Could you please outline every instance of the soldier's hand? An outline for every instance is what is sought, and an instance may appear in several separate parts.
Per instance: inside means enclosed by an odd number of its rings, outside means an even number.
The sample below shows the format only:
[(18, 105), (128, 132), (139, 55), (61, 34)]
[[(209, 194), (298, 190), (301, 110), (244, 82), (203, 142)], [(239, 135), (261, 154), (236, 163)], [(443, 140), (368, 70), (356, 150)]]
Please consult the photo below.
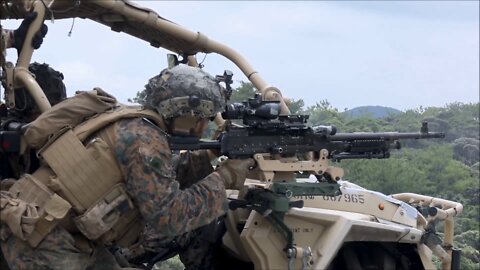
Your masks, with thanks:
[[(33, 12), (26, 17), (22, 22), (18, 29), (14, 30), (13, 34), (14, 44), (13, 44), (16, 49), (18, 54), (21, 52), (26, 36), (28, 30), (31, 23), (35, 20), (37, 16), (37, 12)], [(34, 35), (32, 39), (32, 47), (37, 50), (41, 45), (43, 43), (43, 39), (47, 33), (48, 29), (47, 25), (42, 24), (40, 28)]]
[(220, 175), (224, 181), (226, 189), (234, 189), (238, 190), (242, 188), (244, 184), (246, 177), (248, 171), (255, 165), (255, 160), (251, 159), (228, 159), (220, 164), (218, 169), (216, 170)]

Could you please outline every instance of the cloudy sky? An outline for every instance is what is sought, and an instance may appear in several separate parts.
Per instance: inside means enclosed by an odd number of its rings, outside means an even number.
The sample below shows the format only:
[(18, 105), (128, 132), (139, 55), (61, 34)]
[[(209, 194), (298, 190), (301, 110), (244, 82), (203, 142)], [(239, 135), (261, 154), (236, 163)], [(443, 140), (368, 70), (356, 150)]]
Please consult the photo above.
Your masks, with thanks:
[[(291, 2), (287, 1), (247, 2), (217, 1), (208, 2), (166, 1), (135, 1), (140, 4), (152, 8), (161, 16), (230, 46), (243, 55), (268, 83), (279, 88), (284, 96), (304, 100), (307, 106), (324, 99), (340, 110), (365, 105), (383, 105), (403, 110), (416, 108), (420, 106), (443, 106), (452, 102), (479, 102), (479, 1), (473, 1), (367, 1), (337, 2), (323, 1)], [(86, 90), (99, 86), (112, 93), (121, 101), (125, 102), (143, 88), (149, 77), (156, 75), (166, 66), (166, 50), (150, 47), (143, 41), (132, 38), (123, 33), (114, 33), (104, 26), (87, 20), (78, 19), (74, 22), (72, 34), (67, 36), (73, 22), (69, 20), (48, 21), (49, 33), (41, 49), (35, 52), (33, 59), (39, 62), (46, 62), (64, 73), (70, 96), (77, 90)], [(215, 75), (222, 74), (225, 69), (232, 70), (236, 81), (246, 81), (245, 77), (232, 63), (217, 55), (208, 54), (203, 63), (207, 71)], [(7, 28), (16, 28), (20, 22), (14, 20), (1, 23)], [(10, 59), (17, 54), (12, 50), (8, 50)], [(205, 58), (203, 54), (196, 57), (200, 61)]]

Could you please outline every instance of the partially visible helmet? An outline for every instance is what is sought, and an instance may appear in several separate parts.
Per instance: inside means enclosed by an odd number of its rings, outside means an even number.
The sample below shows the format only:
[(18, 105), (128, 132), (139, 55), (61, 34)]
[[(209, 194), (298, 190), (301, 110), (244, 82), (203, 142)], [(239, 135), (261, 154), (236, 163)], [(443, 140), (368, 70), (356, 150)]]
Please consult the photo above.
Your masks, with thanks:
[[(66, 88), (63, 82), (64, 77), (62, 73), (53, 69), (46, 63), (41, 64), (36, 62), (29, 65), (29, 71), (35, 75), (35, 79), (44, 92), (47, 98), (52, 106), (60, 102), (66, 98)], [(25, 88), (15, 90), (15, 104), (16, 102), (15, 110), (24, 114), (28, 114), (37, 110), (37, 107), (34, 100)]]
[(200, 118), (207, 118), (215, 116), (217, 112), (222, 112), (225, 107), (225, 98), (223, 88), (211, 75), (199, 68), (183, 65), (179, 65), (169, 69), (165, 69), (158, 75), (150, 79), (147, 85), (145, 85), (145, 96), (141, 104), (148, 108), (154, 109), (165, 118), (171, 118), (189, 114), (193, 115)]

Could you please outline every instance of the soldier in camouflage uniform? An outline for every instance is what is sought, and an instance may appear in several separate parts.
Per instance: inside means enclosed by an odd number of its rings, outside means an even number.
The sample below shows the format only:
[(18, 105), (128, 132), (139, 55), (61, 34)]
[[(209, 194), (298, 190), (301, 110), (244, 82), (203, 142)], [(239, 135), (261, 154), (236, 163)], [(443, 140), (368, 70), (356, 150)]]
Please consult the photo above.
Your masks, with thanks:
[[(211, 223), (226, 213), (227, 207), (226, 189), (239, 189), (243, 184), (249, 167), (254, 165), (254, 160), (227, 160), (215, 171), (211, 170), (210, 160), (206, 152), (186, 153), (178, 159), (186, 166), (182, 168), (202, 167), (210, 169), (201, 173), (181, 169), (183, 179), (176, 179), (176, 170), (168, 142), (169, 134), (184, 135), (200, 135), (205, 128), (209, 120), (224, 108), (225, 102), (220, 85), (208, 74), (200, 69), (182, 65), (164, 70), (158, 75), (149, 80), (145, 90), (146, 94), (144, 106), (156, 110), (164, 119), (167, 130), (163, 130), (146, 119), (134, 118), (120, 120), (97, 132), (94, 136), (103, 139), (113, 151), (125, 182), (128, 194), (140, 212), (143, 219), (154, 232), (157, 239), (163, 239), (162, 243), (171, 243), (174, 239)], [(2, 244), (2, 250), (10, 267), (14, 269), (119, 269), (120, 267), (113, 256), (102, 243), (88, 241), (65, 226), (56, 226), (36, 248), (32, 248), (25, 242), (11, 235)], [(187, 259), (183, 256), (187, 269), (204, 268), (198, 262), (203, 258)], [(188, 175), (191, 172), (197, 176)]]

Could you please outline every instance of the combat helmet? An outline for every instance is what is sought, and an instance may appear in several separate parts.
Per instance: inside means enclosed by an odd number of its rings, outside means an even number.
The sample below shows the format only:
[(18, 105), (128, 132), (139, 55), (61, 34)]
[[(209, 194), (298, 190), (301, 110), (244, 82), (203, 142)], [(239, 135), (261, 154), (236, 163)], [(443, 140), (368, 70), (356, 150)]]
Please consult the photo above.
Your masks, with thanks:
[[(62, 73), (54, 69), (45, 63), (41, 64), (36, 62), (29, 65), (29, 71), (35, 75), (35, 79), (44, 92), (47, 98), (52, 106), (66, 99), (66, 88), (63, 82), (64, 77)], [(34, 100), (25, 88), (16, 89), (15, 100), (16, 105), (15, 110), (16, 114), (27, 115), (36, 112), (38, 108)]]
[(145, 94), (144, 99), (139, 102), (147, 108), (154, 109), (166, 119), (190, 114), (199, 118), (208, 118), (213, 117), (219, 112), (223, 112), (225, 105), (225, 98), (224, 89), (215, 78), (206, 72), (199, 68), (185, 65), (180, 65), (167, 69), (165, 69), (158, 75), (150, 79), (145, 86)]

